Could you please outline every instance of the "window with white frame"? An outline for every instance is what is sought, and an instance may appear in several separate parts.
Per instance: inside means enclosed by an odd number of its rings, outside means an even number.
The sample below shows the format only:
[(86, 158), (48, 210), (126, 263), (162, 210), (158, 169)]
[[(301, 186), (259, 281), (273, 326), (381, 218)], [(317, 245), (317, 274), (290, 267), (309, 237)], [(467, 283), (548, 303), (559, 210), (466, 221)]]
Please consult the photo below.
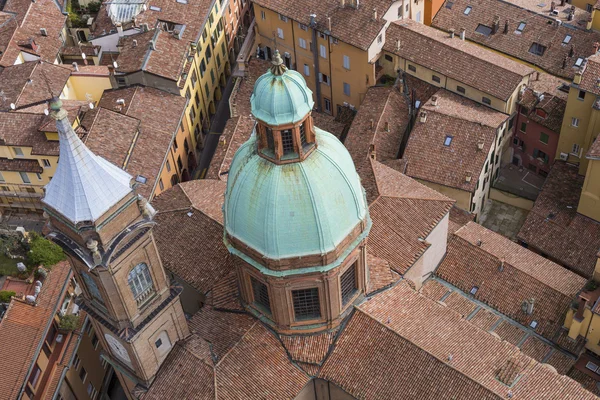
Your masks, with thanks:
[(302, 49), (307, 49), (307, 43), (305, 39), (301, 38), (297, 39), (299, 40), (299, 47), (304, 48)]
[(146, 263), (138, 263), (130, 272), (128, 276), (128, 283), (135, 299), (138, 305), (142, 304), (154, 291), (153, 285), (149, 269)]
[(350, 70), (350, 57), (346, 55), (344, 55), (343, 58), (343, 67), (348, 70)]
[(329, 76), (325, 74), (319, 73), (319, 82), (323, 83), (327, 85), (330, 85), (330, 80)]
[(574, 155), (579, 156), (580, 152), (580, 145), (576, 143), (573, 143), (572, 148), (571, 154), (572, 153)]
[(280, 14), (279, 15), (279, 19), (284, 22), (288, 22), (288, 18), (287, 17)]
[(262, 20), (266, 20), (266, 15), (265, 11), (261, 11), (261, 18)]
[(284, 37), (284, 33), (282, 29), (281, 28), (277, 28), (277, 34), (280, 39), (283, 39)]
[(43, 167), (46, 168), (52, 167), (51, 166), (51, 164), (49, 160), (47, 159), (42, 159)]
[(321, 57), (323, 58), (327, 58), (327, 51), (325, 46), (321, 44), (320, 46), (319, 44), (319, 52)]
[(309, 75), (310, 77), (310, 70), (308, 65), (306, 64), (304, 64), (304, 75), (308, 77)]
[(303, 24), (299, 23), (298, 24), (300, 29), (304, 31), (307, 31), (307, 26)]
[(344, 93), (346, 96), (350, 96), (351, 94), (350, 84), (349, 84), (345, 82), (343, 84), (343, 89)]
[(31, 183), (31, 182), (27, 173), (25, 172), (19, 172), (22, 182), (27, 184)]
[(14, 151), (16, 157), (22, 157), (25, 155), (20, 147), (13, 147), (13, 151)]
[(572, 117), (572, 119), (571, 126), (574, 127), (578, 127), (579, 125), (579, 120), (578, 118)]

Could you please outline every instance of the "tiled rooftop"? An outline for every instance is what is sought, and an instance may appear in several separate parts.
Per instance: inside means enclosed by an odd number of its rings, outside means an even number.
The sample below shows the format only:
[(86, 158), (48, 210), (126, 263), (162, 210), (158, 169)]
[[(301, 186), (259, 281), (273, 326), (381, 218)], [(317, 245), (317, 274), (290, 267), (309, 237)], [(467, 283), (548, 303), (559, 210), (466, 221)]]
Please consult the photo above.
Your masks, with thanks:
[(39, 131), (39, 127), (43, 125), (47, 117), (43, 114), (36, 114), (19, 112), (15, 113), (0, 112), (0, 143), (15, 146), (23, 146), (32, 147), (32, 154), (43, 155), (58, 155), (58, 141), (48, 141), (44, 133)]
[[(376, 39), (385, 24), (385, 20), (381, 18), (393, 3), (392, 1), (362, 0), (357, 8), (349, 6), (341, 7), (339, 0), (302, 0), (298, 1), (276, 0), (256, 0), (255, 4), (283, 15), (305, 25), (310, 25), (310, 13), (316, 13), (317, 30), (324, 32), (329, 29), (327, 17), (331, 18), (330, 36), (363, 50), (367, 50)], [(373, 9), (377, 9), (378, 20), (373, 19)], [(361, 34), (356, 34), (359, 30)]]
[(598, 85), (598, 81), (600, 78), (600, 54), (594, 54), (587, 59), (587, 62), (584, 67), (582, 77), (579, 86), (580, 89), (592, 93), (596, 95), (600, 95), (600, 88)]
[[(410, 20), (404, 20), (400, 22), (395, 22), (390, 25), (386, 33), (386, 42), (384, 46), (384, 50), (443, 74), (451, 78), (503, 100), (508, 100), (524, 77), (534, 72), (531, 68), (481, 47), (461, 40), (457, 37), (451, 39), (447, 33)], [(400, 50), (396, 47), (400, 40)], [(438, 15), (444, 10), (443, 6)]]
[(556, 160), (533, 207), (518, 234), (518, 239), (524, 242), (582, 276), (587, 278), (591, 277), (597, 259), (596, 255), (600, 246), (600, 223), (576, 213), (584, 178), (578, 174), (578, 167)]
[[(491, 147), (496, 139), (497, 130), (508, 117), (504, 114), (490, 110), (483, 113), (478, 112), (485, 107), (467, 99), (455, 101), (458, 96), (449, 94), (438, 97), (438, 106), (432, 106), (431, 98), (420, 111), (408, 141), (403, 157), (407, 164), (406, 174), (411, 177), (474, 193), (480, 175), (484, 168)], [(448, 106), (442, 106), (447, 102)], [(421, 122), (425, 116), (425, 122)]]
[[(552, 17), (500, 0), (447, 0), (436, 15), (431, 26), (447, 31), (453, 28), (458, 34), (461, 28), (466, 28), (466, 39), (527, 62), (555, 75), (569, 79), (573, 77), (577, 69), (575, 65), (578, 58), (585, 58), (595, 53), (594, 43), (600, 41), (600, 33), (585, 30), (585, 26), (579, 28), (575, 22), (557, 24), (556, 17)], [(491, 30), (496, 17), (498, 17), (498, 29), (496, 33), (480, 33), (486, 28)], [(544, 46), (536, 51), (531, 50), (534, 43)], [(507, 33), (503, 33), (508, 20)], [(566, 56), (566, 64), (563, 69), (563, 63)], [(471, 11), (464, 12), (469, 6)], [(574, 55), (570, 56), (571, 49)]]

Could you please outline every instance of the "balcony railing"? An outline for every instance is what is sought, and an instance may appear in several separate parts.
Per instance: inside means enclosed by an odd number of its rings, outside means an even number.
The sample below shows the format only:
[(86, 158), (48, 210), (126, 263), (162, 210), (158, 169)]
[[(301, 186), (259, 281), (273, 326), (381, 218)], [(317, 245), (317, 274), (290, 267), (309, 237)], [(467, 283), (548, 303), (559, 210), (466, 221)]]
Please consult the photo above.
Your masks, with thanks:
[(147, 288), (139, 294), (138, 295), (135, 300), (136, 300), (137, 305), (140, 306), (147, 302), (154, 294), (154, 290), (153, 286), (150, 286)]

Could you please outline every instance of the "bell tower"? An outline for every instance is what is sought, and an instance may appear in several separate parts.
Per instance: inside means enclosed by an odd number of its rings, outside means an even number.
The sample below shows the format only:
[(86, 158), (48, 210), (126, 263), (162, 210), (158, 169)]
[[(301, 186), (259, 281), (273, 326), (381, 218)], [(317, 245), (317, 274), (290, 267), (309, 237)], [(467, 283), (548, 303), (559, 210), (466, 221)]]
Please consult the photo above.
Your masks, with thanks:
[(92, 316), (94, 328), (105, 350), (102, 356), (113, 365), (126, 392), (142, 391), (150, 385), (162, 363), (175, 343), (189, 335), (188, 327), (179, 298), (181, 288), (171, 286), (163, 268), (152, 232), (155, 211), (142, 196), (136, 194), (131, 186), (132, 178), (129, 174), (91, 152), (74, 132), (59, 99), (53, 98), (50, 104), (50, 114), (56, 121), (59, 136), (60, 160), (55, 175), (46, 188), (44, 203), (50, 229), (49, 238), (61, 245), (70, 258), (76, 278), (83, 291), (81, 307)]

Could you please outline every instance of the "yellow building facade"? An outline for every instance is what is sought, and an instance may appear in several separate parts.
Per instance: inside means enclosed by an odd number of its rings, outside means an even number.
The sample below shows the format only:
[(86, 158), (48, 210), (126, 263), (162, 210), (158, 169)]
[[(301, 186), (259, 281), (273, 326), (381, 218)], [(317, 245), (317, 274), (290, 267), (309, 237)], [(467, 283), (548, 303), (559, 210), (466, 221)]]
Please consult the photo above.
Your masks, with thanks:
[[(600, 222), (600, 159), (596, 155), (587, 154), (588, 165), (577, 211), (581, 214)], [(600, 147), (597, 145), (594, 147)]]
[(362, 103), (368, 88), (376, 83), (376, 69), (375, 60), (369, 60), (368, 52), (325, 34), (306, 25), (266, 8), (254, 4), (254, 11), (256, 27), (255, 47), (259, 46), (264, 52), (265, 58), (270, 59), (275, 50), (279, 50), (287, 67), (298, 71), (303, 75), (309, 88), (312, 90), (317, 110), (336, 116), (339, 108), (344, 106), (357, 107)]

